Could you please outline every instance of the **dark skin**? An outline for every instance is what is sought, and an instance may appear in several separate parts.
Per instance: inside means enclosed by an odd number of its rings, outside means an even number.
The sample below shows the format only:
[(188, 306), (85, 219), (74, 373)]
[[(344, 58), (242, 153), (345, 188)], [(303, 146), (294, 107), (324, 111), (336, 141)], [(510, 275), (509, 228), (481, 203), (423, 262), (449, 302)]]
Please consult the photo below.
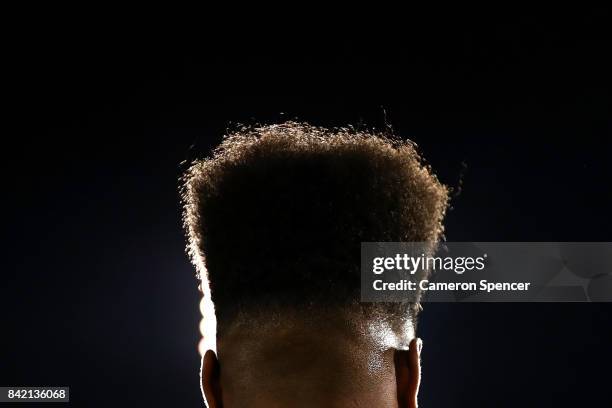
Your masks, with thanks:
[[(222, 375), (223, 363), (212, 350), (208, 350), (203, 357), (202, 366), (202, 389), (209, 408), (230, 408), (247, 406), (251, 408), (265, 407), (269, 408), (280, 407), (292, 407), (311, 406), (335, 408), (340, 407), (378, 407), (401, 408), (416, 408), (420, 379), (420, 354), (422, 343), (419, 339), (413, 339), (410, 343), (408, 350), (400, 350), (392, 349), (385, 352), (389, 357), (390, 364), (384, 367), (385, 373), (376, 377), (382, 380), (375, 382), (379, 392), (371, 389), (367, 391), (357, 392), (347, 398), (346, 394), (338, 393), (336, 397), (333, 393), (325, 392), (318, 393), (316, 388), (309, 388), (309, 392), (303, 395), (297, 390), (288, 392), (285, 388), (277, 394), (263, 391), (261, 397), (251, 398), (246, 404), (235, 391), (236, 387), (232, 387), (231, 380), (227, 375)], [(323, 366), (315, 365), (315, 370), (320, 370), (319, 375), (324, 377), (335, 368), (331, 366), (339, 361), (327, 356), (320, 356), (323, 361), (335, 361), (327, 369)], [(233, 367), (229, 370), (239, 370), (240, 368)], [(252, 367), (242, 367), (244, 371)]]

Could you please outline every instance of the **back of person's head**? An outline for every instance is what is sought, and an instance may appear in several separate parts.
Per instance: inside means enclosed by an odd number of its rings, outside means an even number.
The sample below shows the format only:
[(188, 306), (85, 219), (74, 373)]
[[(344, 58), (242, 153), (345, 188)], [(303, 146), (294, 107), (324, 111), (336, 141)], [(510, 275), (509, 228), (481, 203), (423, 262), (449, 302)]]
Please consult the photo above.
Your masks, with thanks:
[(399, 393), (404, 386), (398, 379), (404, 366), (407, 376), (410, 366), (398, 364), (399, 352), (408, 350), (414, 338), (418, 303), (360, 303), (360, 242), (438, 241), (443, 230), (442, 223), (447, 205), (447, 190), (424, 164), (412, 143), (389, 138), (380, 134), (346, 129), (328, 129), (290, 122), (272, 126), (243, 128), (226, 137), (210, 158), (195, 162), (185, 175), (183, 192), (185, 225), (188, 237), (190, 254), (207, 293), (212, 296), (217, 318), (217, 360), (212, 352), (207, 353), (204, 364), (204, 388), (211, 406), (240, 407), (361, 406), (392, 407), (408, 403)]

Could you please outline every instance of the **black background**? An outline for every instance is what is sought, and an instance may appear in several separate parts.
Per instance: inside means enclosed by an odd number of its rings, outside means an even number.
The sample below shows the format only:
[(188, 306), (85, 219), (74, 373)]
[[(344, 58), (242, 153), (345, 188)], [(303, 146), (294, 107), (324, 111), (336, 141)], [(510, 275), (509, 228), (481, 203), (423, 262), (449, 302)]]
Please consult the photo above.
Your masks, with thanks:
[[(10, 37), (5, 62), (7, 84), (2, 170), (4, 216), (1, 309), (0, 385), (70, 385), (72, 406), (202, 406), (198, 383), (198, 293), (192, 269), (184, 253), (177, 180), (188, 161), (207, 154), (233, 123), (271, 123), (294, 118), (321, 125), (387, 128), (416, 142), (443, 182), (457, 188), (446, 226), (448, 241), (611, 241), (611, 163), (607, 13), (596, 9), (515, 13), (427, 15), (407, 12), (389, 20), (375, 15), (346, 27), (330, 17), (324, 27), (311, 20), (276, 19), (226, 22), (213, 27), (214, 15), (202, 15), (202, 22), (169, 27), (163, 19), (129, 18), (118, 26), (110, 20), (75, 19), (73, 24), (44, 17), (28, 20)], [(610, 406), (611, 304), (426, 304), (419, 330), (424, 343), (421, 403), (423, 407)]]

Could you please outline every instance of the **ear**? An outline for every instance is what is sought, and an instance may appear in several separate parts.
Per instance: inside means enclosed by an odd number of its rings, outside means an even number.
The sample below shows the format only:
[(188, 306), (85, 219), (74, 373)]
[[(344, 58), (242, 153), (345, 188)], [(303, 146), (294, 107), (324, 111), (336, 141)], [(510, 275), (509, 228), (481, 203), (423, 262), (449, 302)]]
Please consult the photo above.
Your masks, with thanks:
[(202, 388), (206, 402), (209, 408), (223, 408), (220, 380), (220, 367), (219, 362), (215, 354), (212, 350), (207, 350), (202, 361), (202, 371), (201, 375), (202, 383)]
[(394, 355), (397, 389), (397, 398), (399, 408), (416, 408), (418, 405), (417, 398), (420, 382), (420, 353), (422, 346), (422, 341), (419, 339), (413, 339), (410, 344), (408, 350), (396, 350)]

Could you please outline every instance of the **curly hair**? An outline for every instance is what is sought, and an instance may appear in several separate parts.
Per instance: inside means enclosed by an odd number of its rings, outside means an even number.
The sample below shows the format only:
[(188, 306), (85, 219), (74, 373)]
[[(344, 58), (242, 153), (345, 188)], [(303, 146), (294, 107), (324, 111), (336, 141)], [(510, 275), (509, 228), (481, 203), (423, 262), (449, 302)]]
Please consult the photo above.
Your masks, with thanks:
[(209, 158), (194, 162), (185, 174), (183, 180), (184, 225), (188, 240), (188, 250), (200, 278), (208, 280), (218, 319), (222, 322), (239, 312), (271, 308), (346, 305), (358, 303), (360, 290), (360, 242), (437, 241), (443, 232), (443, 221), (448, 201), (448, 190), (424, 163), (412, 142), (399, 140), (379, 133), (359, 131), (349, 128), (329, 129), (296, 122), (287, 122), (277, 125), (241, 128), (227, 136)]

